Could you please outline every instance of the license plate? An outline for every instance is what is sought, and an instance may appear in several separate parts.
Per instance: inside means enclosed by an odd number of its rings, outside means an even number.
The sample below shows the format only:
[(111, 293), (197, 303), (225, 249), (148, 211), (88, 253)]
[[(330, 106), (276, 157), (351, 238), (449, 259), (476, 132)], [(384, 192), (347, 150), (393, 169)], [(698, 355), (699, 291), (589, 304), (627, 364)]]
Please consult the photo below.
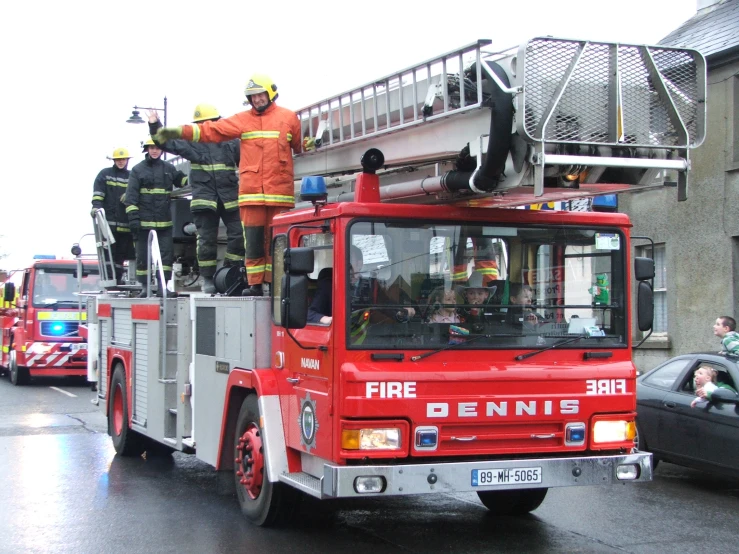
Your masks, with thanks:
[(79, 343), (81, 344), (72, 344), (69, 349), (73, 352), (75, 352), (79, 350), (86, 350), (87, 348), (87, 344)]
[(517, 468), (495, 469), (486, 470), (480, 469), (473, 469), (471, 472), (471, 482), (472, 486), (489, 486), (515, 484), (536, 484), (542, 482), (542, 467), (527, 467), (525, 468)]

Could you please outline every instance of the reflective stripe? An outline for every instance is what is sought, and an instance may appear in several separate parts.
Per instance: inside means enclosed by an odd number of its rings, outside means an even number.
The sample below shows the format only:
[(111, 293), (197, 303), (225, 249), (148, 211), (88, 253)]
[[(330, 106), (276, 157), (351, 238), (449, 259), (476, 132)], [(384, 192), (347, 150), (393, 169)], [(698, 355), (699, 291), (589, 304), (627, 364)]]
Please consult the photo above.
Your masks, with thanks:
[(199, 126), (200, 125), (194, 124), (196, 125), (192, 125), (193, 136), (192, 141), (193, 142), (199, 142), (200, 140), (201, 132)]
[(258, 266), (246, 267), (246, 270), (247, 274), (252, 274), (263, 273), (265, 270), (265, 265), (262, 265)]
[(122, 182), (118, 181), (112, 181), (108, 180), (110, 181), (106, 181), (106, 185), (119, 187), (126, 188), (127, 186), (127, 182), (125, 181)]
[(287, 141), (290, 142), (292, 141), (292, 135), (291, 133), (287, 133)]
[(194, 169), (208, 171), (227, 171), (225, 170), (235, 171), (236, 167), (232, 166), (228, 166), (224, 164), (215, 164), (211, 165), (203, 164), (191, 164), (191, 169)]
[(140, 209), (136, 206), (132, 205), (126, 207), (126, 213), (129, 213), (134, 211), (138, 211)]
[(140, 189), (140, 193), (143, 194), (169, 194), (170, 192), (169, 190), (156, 188), (152, 189), (142, 188), (144, 189)]
[(266, 267), (266, 272), (267, 272), (271, 273), (272, 271), (272, 266), (271, 264), (267, 264)]
[(173, 226), (172, 221), (164, 222), (159, 222), (141, 221), (141, 228), (168, 228)]
[(254, 131), (252, 132), (242, 133), (241, 138), (243, 140), (262, 139), (275, 139), (279, 138), (280, 132), (278, 131)]
[(116, 229), (120, 232), (130, 233), (131, 232), (129, 227), (121, 225), (118, 225)]
[(465, 281), (467, 278), (467, 273), (465, 269), (464, 271), (456, 273), (451, 274), (452, 281)]
[(200, 267), (213, 267), (217, 265), (217, 260), (204, 260), (198, 259), (198, 263)]
[(93, 202), (94, 201), (96, 200), (103, 201), (105, 197), (103, 192), (103, 194), (102, 196), (96, 195), (92, 197)]
[(369, 311), (358, 310), (351, 313), (351, 318), (359, 320), (355, 328), (351, 329), (350, 334), (353, 344), (361, 345), (364, 341), (367, 335), (367, 329), (369, 325)]
[(225, 255), (225, 259), (231, 260), (234, 261), (243, 261), (244, 257), (239, 255), (227, 253)]
[(232, 202), (228, 202), (224, 203), (224, 209), (229, 210), (234, 209), (238, 207), (238, 201), (230, 201)]
[(172, 271), (172, 267), (170, 266), (163, 265), (162, 268), (162, 270), (166, 272), (167, 271)]
[(268, 202), (273, 203), (279, 203), (294, 204), (294, 197), (290, 195), (264, 194), (258, 193), (253, 194), (242, 194), (238, 196), (238, 204), (251, 203), (264, 203)]
[(147, 270), (141, 270), (137, 269), (136, 271), (136, 275), (139, 276), (146, 276), (147, 274)]
[(211, 208), (215, 210), (217, 209), (217, 202), (208, 200), (196, 199), (198, 200), (192, 200), (190, 205), (191, 209), (194, 207), (206, 207)]

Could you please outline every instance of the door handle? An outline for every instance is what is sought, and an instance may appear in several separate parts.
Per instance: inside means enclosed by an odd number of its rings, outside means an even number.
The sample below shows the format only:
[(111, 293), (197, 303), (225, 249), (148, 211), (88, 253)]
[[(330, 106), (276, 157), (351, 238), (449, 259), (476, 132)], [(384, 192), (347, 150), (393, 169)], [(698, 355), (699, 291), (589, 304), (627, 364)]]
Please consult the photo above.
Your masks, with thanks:
[(296, 378), (286, 378), (286, 381), (294, 385), (299, 383), (302, 380), (298, 377), (294, 377)]
[(667, 401), (663, 403), (664, 406), (668, 408), (674, 408), (676, 407), (676, 403), (671, 401)]

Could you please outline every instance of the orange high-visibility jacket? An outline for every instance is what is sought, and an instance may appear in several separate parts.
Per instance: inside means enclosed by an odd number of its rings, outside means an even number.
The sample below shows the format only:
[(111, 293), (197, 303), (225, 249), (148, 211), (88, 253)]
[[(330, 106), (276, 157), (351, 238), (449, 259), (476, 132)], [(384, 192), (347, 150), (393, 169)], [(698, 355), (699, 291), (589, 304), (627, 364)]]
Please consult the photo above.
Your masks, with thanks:
[(299, 153), (301, 149), (301, 129), (296, 113), (272, 103), (262, 114), (253, 109), (238, 113), (228, 118), (191, 125), (183, 125), (182, 138), (195, 142), (221, 142), (236, 138), (241, 138), (239, 173), (240, 173), (238, 206), (261, 205), (275, 205), (294, 206), (294, 176), (292, 152)]

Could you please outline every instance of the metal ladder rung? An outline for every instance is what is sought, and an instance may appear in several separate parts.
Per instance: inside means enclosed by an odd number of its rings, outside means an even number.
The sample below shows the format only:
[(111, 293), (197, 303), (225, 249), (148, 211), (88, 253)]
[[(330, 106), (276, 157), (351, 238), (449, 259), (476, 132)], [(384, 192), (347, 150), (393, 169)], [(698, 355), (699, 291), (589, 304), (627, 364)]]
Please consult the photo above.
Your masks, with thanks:
[(159, 378), (158, 381), (159, 383), (166, 384), (176, 384), (177, 382), (177, 380), (176, 379), (164, 378)]
[(177, 414), (178, 413), (176, 408), (169, 408), (168, 410), (169, 414), (174, 415), (176, 416)]

